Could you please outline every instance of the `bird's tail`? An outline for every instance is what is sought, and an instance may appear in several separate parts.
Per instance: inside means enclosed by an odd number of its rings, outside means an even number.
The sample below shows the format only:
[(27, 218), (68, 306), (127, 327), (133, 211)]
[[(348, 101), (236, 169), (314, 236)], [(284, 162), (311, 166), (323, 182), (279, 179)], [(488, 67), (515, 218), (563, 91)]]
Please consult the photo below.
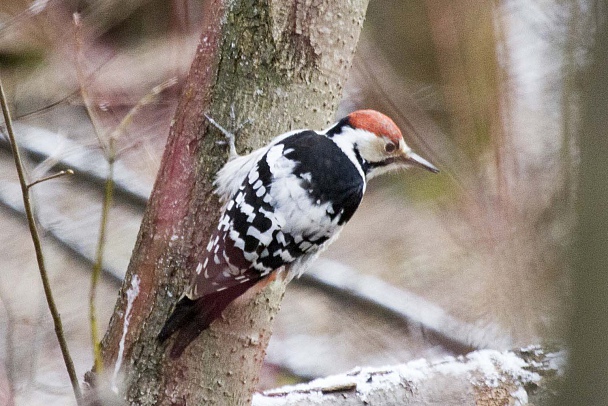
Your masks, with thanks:
[(240, 296), (258, 281), (249, 281), (219, 292), (215, 292), (193, 300), (186, 297), (182, 298), (177, 304), (173, 312), (161, 330), (157, 337), (162, 344), (177, 331), (177, 334), (169, 355), (173, 359), (179, 358), (188, 345), (206, 329), (216, 319), (220, 317), (223, 310), (235, 299)]
[(169, 337), (179, 329), (193, 320), (196, 314), (196, 301), (185, 296), (181, 299), (180, 299), (172, 313), (164, 325), (157, 337), (160, 343), (164, 343)]

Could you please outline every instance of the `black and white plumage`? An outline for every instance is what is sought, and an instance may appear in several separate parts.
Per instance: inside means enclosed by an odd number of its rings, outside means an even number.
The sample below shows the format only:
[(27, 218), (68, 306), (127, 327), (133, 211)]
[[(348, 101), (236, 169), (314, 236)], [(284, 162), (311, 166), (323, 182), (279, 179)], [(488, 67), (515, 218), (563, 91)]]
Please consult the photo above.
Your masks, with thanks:
[(161, 342), (178, 333), (171, 352), (172, 358), (179, 357), (185, 348), (220, 315), (227, 305), (251, 287), (275, 271), (287, 267), (291, 278), (295, 272), (303, 272), (306, 263), (313, 259), (336, 238), (358, 207), (365, 191), (367, 180), (381, 173), (408, 166), (419, 166), (437, 173), (435, 167), (411, 151), (404, 141), (400, 131), (391, 119), (374, 110), (362, 110), (352, 113), (325, 131), (297, 130), (278, 136), (267, 145), (244, 156), (233, 156), (219, 172), (215, 183), (217, 192), (224, 204), (219, 223), (196, 267), (190, 287), (178, 304), (158, 336)]

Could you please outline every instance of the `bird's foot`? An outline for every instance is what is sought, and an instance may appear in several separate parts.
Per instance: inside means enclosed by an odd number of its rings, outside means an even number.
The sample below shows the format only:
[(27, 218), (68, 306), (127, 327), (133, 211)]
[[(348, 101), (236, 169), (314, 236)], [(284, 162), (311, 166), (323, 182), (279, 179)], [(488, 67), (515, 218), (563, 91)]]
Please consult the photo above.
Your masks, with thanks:
[(235, 142), (236, 136), (244, 127), (253, 121), (249, 118), (240, 124), (236, 125), (236, 118), (234, 105), (231, 105), (230, 114), (231, 127), (235, 128), (234, 132), (230, 132), (205, 113), (204, 117), (226, 137), (226, 141), (218, 141), (218, 144), (225, 145), (227, 144), (229, 147), (229, 161), (239, 156), (236, 150)]

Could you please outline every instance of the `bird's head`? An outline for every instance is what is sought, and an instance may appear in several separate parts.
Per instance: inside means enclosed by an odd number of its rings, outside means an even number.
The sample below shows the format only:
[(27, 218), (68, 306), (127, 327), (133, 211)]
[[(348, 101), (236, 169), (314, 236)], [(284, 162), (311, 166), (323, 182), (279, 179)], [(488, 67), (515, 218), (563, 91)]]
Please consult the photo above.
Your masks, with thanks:
[(334, 140), (343, 148), (351, 146), (356, 157), (360, 162), (368, 179), (383, 173), (397, 169), (415, 166), (420, 167), (435, 173), (440, 171), (429, 162), (415, 153), (404, 141), (401, 131), (393, 121), (385, 115), (374, 110), (359, 110), (348, 114), (339, 124), (339, 129), (334, 136)]

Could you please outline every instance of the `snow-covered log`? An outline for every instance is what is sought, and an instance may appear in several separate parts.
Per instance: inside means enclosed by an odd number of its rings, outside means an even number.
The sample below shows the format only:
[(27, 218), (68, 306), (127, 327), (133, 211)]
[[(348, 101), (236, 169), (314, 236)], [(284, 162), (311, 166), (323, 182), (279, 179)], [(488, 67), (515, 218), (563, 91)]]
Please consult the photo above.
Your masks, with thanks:
[(550, 396), (553, 383), (562, 377), (565, 358), (564, 351), (553, 352), (547, 351), (538, 346), (532, 346), (519, 350), (512, 351), (480, 350), (456, 358), (450, 357), (432, 362), (423, 359), (396, 366), (381, 368), (359, 368), (345, 374), (318, 379), (308, 383), (274, 389), (254, 395), (253, 406), (278, 406), (297, 405), (301, 406), (360, 405), (368, 404), (377, 406), (400, 405), (439, 405), (443, 406), (484, 405), (523, 405)]

